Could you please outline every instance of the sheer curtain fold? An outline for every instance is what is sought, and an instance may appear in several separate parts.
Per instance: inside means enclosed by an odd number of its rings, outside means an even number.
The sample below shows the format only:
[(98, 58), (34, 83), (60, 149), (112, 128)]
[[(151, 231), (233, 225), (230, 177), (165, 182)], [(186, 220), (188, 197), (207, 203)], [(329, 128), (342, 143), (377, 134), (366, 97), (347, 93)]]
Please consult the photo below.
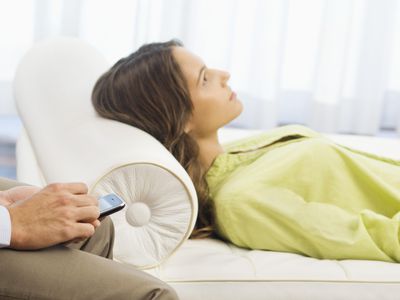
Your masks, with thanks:
[(378, 1), (366, 1), (364, 16), (362, 22), (362, 32), (359, 40), (357, 65), (354, 74), (354, 78), (346, 78), (353, 83), (349, 89), (348, 93), (343, 95), (342, 102), (338, 101), (342, 111), (351, 111), (351, 118), (344, 118), (339, 124), (342, 129), (357, 133), (368, 134), (375, 134), (378, 130), (381, 124), (381, 119), (383, 112), (385, 97), (385, 93), (388, 89), (388, 77), (392, 58), (391, 55), (391, 47), (393, 39), (393, 28), (395, 17), (395, 13), (398, 8), (396, 0)]
[(375, 134), (383, 128), (400, 130), (400, 0), (201, 0), (32, 0), (31, 5), (33, 24), (24, 24), (33, 26), (32, 41), (55, 35), (77, 36), (94, 45), (108, 57), (111, 63), (135, 50), (144, 43), (178, 38), (191, 50), (200, 56), (208, 66), (231, 71), (231, 87), (237, 91), (245, 106), (244, 112), (232, 125), (253, 128), (268, 128), (288, 123), (302, 123), (320, 131), (365, 134)]

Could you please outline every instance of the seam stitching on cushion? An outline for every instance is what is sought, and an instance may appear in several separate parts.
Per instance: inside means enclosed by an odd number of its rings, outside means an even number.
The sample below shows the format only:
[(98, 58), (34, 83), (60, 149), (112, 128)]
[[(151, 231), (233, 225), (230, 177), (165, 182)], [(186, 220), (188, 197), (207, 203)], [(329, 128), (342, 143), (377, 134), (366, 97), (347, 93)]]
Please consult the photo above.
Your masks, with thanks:
[[(236, 250), (235, 246), (230, 243), (228, 245), (231, 252), (233, 254), (240, 257), (245, 259), (245, 260), (249, 261), (250, 264), (252, 268), (253, 272), (253, 276), (257, 278), (258, 276), (257, 270), (255, 265), (254, 263), (247, 254), (243, 255), (238, 253)], [(250, 253), (253, 251), (249, 250), (249, 254)]]
[(344, 274), (346, 279), (349, 280), (350, 280), (350, 278), (349, 274), (346, 269), (341, 263), (341, 262), (334, 260), (335, 264), (342, 270)]

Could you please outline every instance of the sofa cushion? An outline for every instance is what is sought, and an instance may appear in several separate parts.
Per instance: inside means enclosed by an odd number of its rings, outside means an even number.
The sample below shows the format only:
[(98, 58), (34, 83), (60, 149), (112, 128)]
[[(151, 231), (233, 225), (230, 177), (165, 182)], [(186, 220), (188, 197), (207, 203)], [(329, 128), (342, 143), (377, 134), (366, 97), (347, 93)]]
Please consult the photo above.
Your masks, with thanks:
[(30, 50), (21, 61), (15, 76), (14, 89), (18, 110), (39, 168), (46, 183), (57, 182), (83, 181), (88, 184), (93, 195), (100, 196), (112, 192), (123, 198), (128, 205), (122, 212), (111, 215), (117, 230), (114, 253), (116, 259), (143, 268), (154, 267), (170, 256), (189, 236), (194, 226), (197, 213), (197, 199), (193, 185), (187, 173), (175, 159), (155, 138), (140, 130), (128, 125), (98, 117), (91, 104), (91, 94), (92, 88), (97, 79), (109, 66), (104, 57), (93, 48), (80, 40), (72, 38), (59, 38), (39, 43)]

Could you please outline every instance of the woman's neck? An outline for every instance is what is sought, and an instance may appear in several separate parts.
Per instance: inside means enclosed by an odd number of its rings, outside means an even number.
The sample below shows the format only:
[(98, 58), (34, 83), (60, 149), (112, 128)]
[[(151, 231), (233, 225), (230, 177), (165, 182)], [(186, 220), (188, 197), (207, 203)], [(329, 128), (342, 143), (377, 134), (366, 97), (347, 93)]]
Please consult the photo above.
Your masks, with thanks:
[(218, 136), (216, 131), (215, 133), (205, 137), (195, 137), (196, 142), (198, 143), (199, 149), (199, 156), (201, 165), (203, 166), (205, 170), (208, 170), (211, 166), (215, 158), (220, 154), (224, 152), (224, 151), (218, 140)]

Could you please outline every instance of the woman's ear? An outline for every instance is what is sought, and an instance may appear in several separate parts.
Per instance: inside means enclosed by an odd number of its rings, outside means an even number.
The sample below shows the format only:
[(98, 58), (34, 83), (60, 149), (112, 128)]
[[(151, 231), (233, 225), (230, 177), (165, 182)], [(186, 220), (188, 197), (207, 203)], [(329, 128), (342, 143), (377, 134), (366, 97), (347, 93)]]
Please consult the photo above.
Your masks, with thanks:
[(188, 121), (186, 125), (185, 124), (184, 132), (187, 134), (193, 130), (193, 125), (191, 121)]

